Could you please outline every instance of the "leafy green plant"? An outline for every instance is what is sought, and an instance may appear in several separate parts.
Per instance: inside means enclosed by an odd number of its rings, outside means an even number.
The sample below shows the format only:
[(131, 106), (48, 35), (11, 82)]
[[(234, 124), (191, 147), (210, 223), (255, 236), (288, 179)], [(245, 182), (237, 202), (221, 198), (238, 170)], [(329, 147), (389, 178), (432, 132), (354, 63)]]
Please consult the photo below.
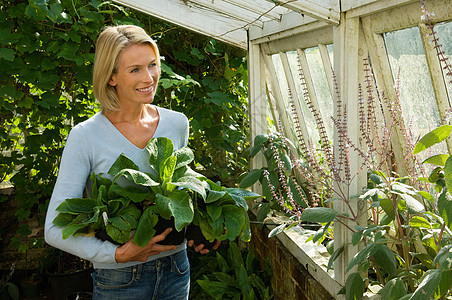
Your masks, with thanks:
[(0, 281), (0, 294), (3, 298), (3, 296), (9, 297), (14, 300), (18, 300), (19, 298), (19, 290), (17, 286), (17, 285), (10, 281), (15, 270), (15, 266), (16, 265), (12, 264), (9, 272), (10, 273), (3, 275)]
[(238, 237), (245, 241), (249, 241), (251, 237), (250, 224), (247, 212), (248, 208), (247, 201), (261, 197), (260, 195), (240, 188), (229, 188), (223, 187), (219, 184), (207, 179), (205, 185), (207, 197), (204, 199), (199, 199), (195, 202), (195, 206), (193, 224), (199, 226), (204, 237), (210, 242), (217, 240), (233, 240)]
[[(63, 238), (79, 234), (91, 234), (104, 230), (117, 243), (126, 243), (133, 234), (133, 241), (140, 246), (145, 246), (156, 233), (155, 227), (160, 218), (174, 221), (175, 231), (180, 232), (192, 222), (200, 227), (205, 237), (210, 241), (228, 239), (232, 240), (239, 236), (244, 240), (249, 241), (250, 237), (247, 200), (260, 196), (245, 190), (234, 188), (226, 188), (212, 182), (191, 169), (189, 165), (195, 156), (188, 146), (174, 151), (172, 141), (164, 136), (149, 140), (146, 149), (150, 154), (149, 163), (153, 172), (142, 172), (134, 162), (122, 153), (107, 172), (113, 179), (106, 179), (99, 175), (92, 174), (91, 179), (93, 181), (91, 198), (68, 198), (57, 207), (59, 214), (52, 223), (63, 228)], [(134, 184), (124, 187), (118, 183), (121, 177)]]
[(92, 182), (91, 197), (87, 198), (68, 198), (57, 207), (58, 215), (53, 221), (53, 224), (63, 227), (63, 238), (65, 239), (72, 235), (82, 234), (99, 233), (105, 230), (108, 236), (116, 243), (126, 243), (130, 238), (131, 232), (137, 228), (138, 222), (142, 212), (137, 208), (136, 203), (142, 202), (146, 195), (129, 189), (121, 187), (110, 180), (101, 176), (93, 173), (90, 178)]
[(195, 257), (194, 268), (191, 277), (193, 281), (190, 298), (193, 299), (226, 299), (273, 299), (270, 282), (271, 271), (268, 267), (263, 271), (254, 256), (254, 252), (246, 249), (240, 250), (238, 246), (235, 242), (228, 242), (223, 244), (218, 250), (213, 253), (200, 257)]
[[(20, 227), (10, 244), (24, 253), (29, 246), (22, 241), (31, 232), (26, 221), (33, 215), (40, 215), (42, 223), (55, 181), (63, 147), (70, 128), (96, 113), (99, 109), (92, 94), (91, 77), (95, 41), (101, 29), (108, 25), (133, 24), (143, 27), (157, 41), (163, 57), (162, 64), (161, 85), (155, 100), (157, 105), (184, 112), (191, 120), (190, 146), (199, 150), (195, 156), (196, 166), (203, 170), (204, 175), (215, 177), (221, 176), (234, 182), (247, 166), (247, 133), (246, 70), (245, 53), (226, 45), (110, 1), (84, 0), (67, 1), (5, 0), (0, 7), (0, 19), (2, 23), (0, 34), (0, 61), (4, 71), (0, 76), (0, 143), (2, 151), (0, 158), (0, 182), (13, 184), (14, 188), (14, 201), (18, 202), (17, 223)], [(44, 245), (43, 239), (38, 245)]]
[(261, 222), (265, 220), (271, 211), (281, 211), (290, 216), (300, 208), (305, 208), (311, 206), (312, 202), (309, 198), (310, 193), (305, 191), (307, 186), (302, 178), (298, 176), (299, 172), (296, 168), (299, 168), (298, 161), (294, 161), (290, 155), (295, 147), (291, 142), (276, 132), (258, 135), (254, 139), (254, 145), (251, 151), (251, 157), (255, 157), (259, 152), (263, 154), (268, 164), (260, 169), (251, 170), (241, 179), (239, 187), (243, 188), (247, 188), (259, 181), (262, 185), (262, 191), (264, 198), (257, 206), (257, 220)]

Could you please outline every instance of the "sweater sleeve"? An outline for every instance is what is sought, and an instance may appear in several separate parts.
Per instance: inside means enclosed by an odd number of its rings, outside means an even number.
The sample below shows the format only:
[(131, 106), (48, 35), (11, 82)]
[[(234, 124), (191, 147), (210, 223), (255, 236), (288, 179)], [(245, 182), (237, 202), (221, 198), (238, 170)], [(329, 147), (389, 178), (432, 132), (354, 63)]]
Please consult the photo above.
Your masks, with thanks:
[(45, 241), (50, 245), (72, 254), (91, 261), (97, 263), (116, 264), (115, 257), (115, 253), (117, 246), (107, 241), (104, 242), (94, 237), (83, 236), (79, 235), (75, 237), (71, 236), (66, 239), (62, 239), (62, 227), (55, 226), (53, 223), (54, 218), (59, 214), (56, 209), (66, 198), (81, 198), (90, 174), (92, 151), (84, 135), (82, 128), (76, 126), (71, 131), (69, 135), (63, 152), (57, 179), (49, 205), (45, 223)]

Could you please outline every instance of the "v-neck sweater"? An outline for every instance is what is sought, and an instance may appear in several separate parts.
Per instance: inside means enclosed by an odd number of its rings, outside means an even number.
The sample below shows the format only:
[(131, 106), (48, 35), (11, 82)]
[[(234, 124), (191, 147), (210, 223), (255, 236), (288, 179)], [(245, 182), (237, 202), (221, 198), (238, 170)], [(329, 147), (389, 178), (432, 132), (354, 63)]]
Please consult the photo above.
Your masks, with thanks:
[[(121, 153), (128, 157), (144, 172), (152, 172), (149, 163), (149, 154), (147, 150), (139, 148), (132, 143), (108, 120), (106, 116), (99, 112), (87, 120), (76, 125), (69, 133), (63, 152), (56, 182), (49, 205), (45, 223), (45, 239), (48, 244), (92, 262), (94, 268), (107, 269), (121, 268), (138, 264), (141, 262), (116, 263), (115, 258), (115, 252), (118, 245), (92, 237), (79, 235), (70, 237), (66, 239), (62, 238), (62, 227), (56, 226), (52, 223), (58, 213), (56, 209), (66, 198), (82, 198), (84, 190), (90, 195), (91, 182), (89, 178), (93, 171), (95, 174), (104, 173), (103, 177), (112, 178), (106, 173)], [(188, 142), (189, 128), (188, 119), (184, 114), (167, 109), (157, 107), (159, 115), (159, 121), (153, 137), (167, 137), (171, 139), (176, 150), (186, 146)], [(173, 254), (186, 248), (186, 244), (182, 243), (174, 250), (167, 251), (149, 257), (148, 261)]]

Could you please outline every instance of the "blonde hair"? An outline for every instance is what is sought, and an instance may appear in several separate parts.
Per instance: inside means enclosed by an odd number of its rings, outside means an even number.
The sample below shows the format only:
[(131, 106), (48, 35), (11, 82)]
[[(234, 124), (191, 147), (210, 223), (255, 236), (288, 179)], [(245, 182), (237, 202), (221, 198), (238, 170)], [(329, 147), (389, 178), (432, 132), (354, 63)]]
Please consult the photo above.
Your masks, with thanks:
[(98, 38), (96, 45), (95, 57), (93, 71), (93, 91), (96, 98), (100, 103), (103, 112), (114, 111), (119, 110), (119, 101), (115, 87), (109, 85), (112, 74), (116, 72), (119, 62), (119, 57), (123, 49), (132, 44), (149, 44), (153, 49), (156, 56), (158, 68), (160, 69), (160, 56), (157, 44), (142, 28), (134, 25), (120, 25), (107, 27), (102, 31)]

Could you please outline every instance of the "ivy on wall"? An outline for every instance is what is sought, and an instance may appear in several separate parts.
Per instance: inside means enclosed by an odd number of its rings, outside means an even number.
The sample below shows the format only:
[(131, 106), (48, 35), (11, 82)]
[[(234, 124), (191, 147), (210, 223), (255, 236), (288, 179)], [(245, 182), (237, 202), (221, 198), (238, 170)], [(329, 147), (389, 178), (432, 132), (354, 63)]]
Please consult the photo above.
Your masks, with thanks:
[[(2, 0), (0, 6), (0, 69), (0, 143), (2, 154), (0, 158), (0, 182), (9, 181), (15, 188), (15, 199), (18, 204), (16, 217), (20, 224), (19, 233), (24, 237), (30, 233), (26, 220), (32, 215), (40, 214), (42, 223), (58, 170), (59, 161), (67, 134), (74, 125), (95, 114), (98, 110), (91, 88), (91, 76), (95, 41), (103, 26), (114, 24), (133, 24), (141, 26), (152, 35), (159, 45), (163, 57), (161, 81), (155, 104), (183, 112), (189, 117), (191, 126), (190, 146), (195, 149), (195, 167), (212, 178), (218, 178), (226, 182), (232, 178), (231, 185), (247, 167), (247, 134), (246, 71), (243, 52), (210, 39), (112, 3), (93, 0)], [(25, 242), (19, 235), (11, 239), (11, 244), (24, 251), (37, 241)]]

